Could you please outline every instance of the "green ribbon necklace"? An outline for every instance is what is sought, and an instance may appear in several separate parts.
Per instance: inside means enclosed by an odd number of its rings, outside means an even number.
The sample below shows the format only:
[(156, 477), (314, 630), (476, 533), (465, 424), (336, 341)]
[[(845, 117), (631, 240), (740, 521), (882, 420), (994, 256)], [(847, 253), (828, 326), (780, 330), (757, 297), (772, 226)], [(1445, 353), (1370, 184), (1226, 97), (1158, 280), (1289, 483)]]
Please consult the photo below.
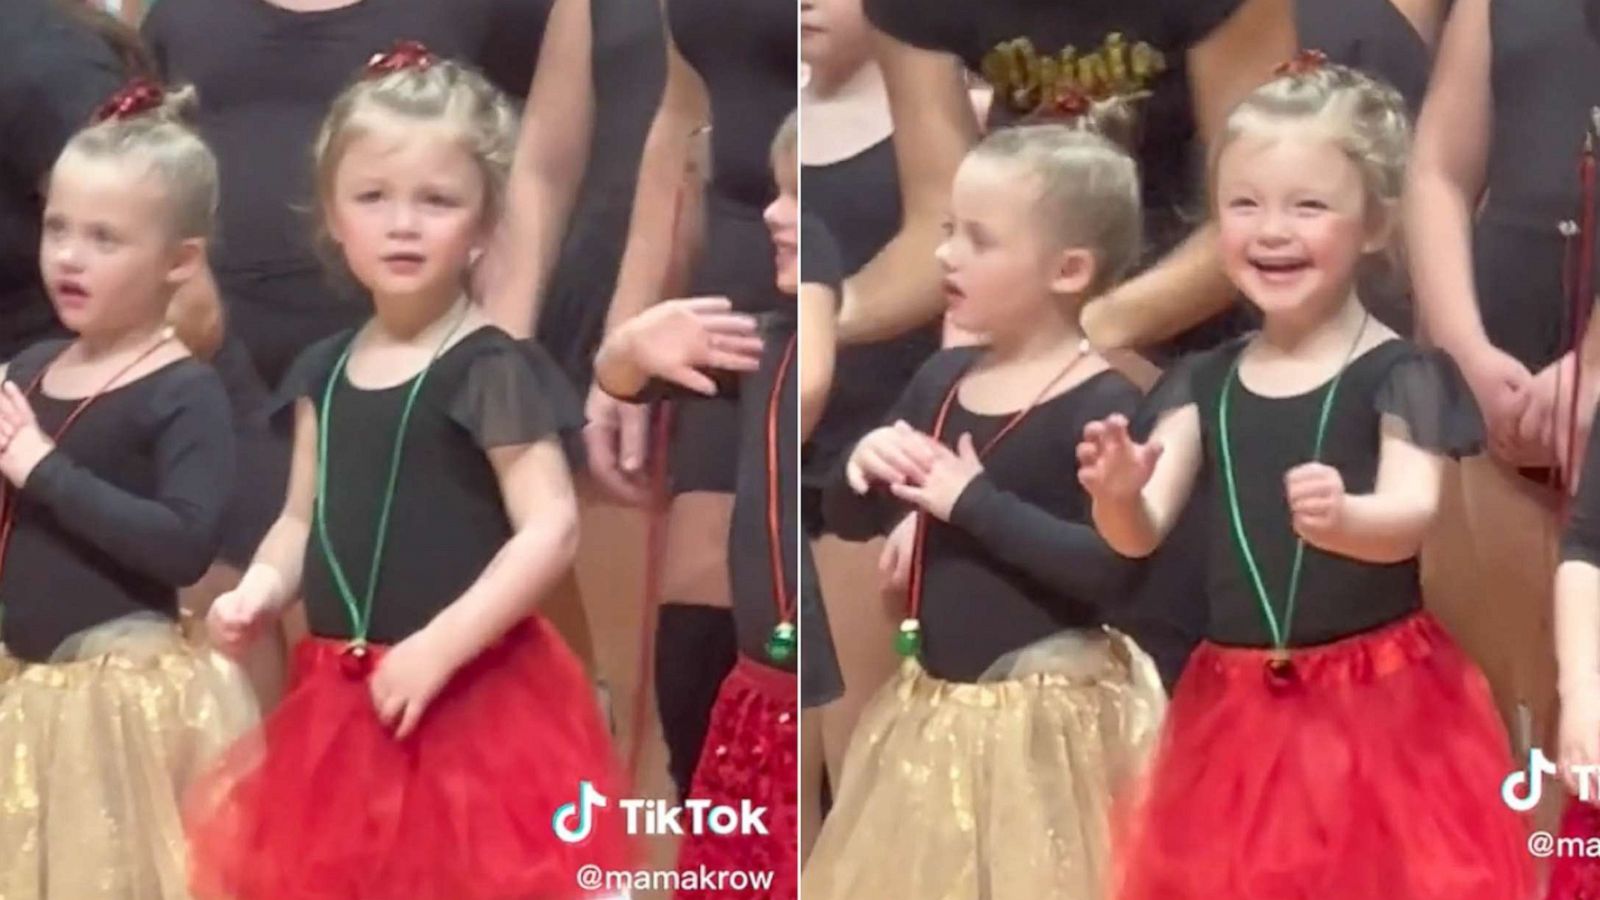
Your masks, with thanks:
[(333, 547), (327, 523), (328, 472), (331, 418), (335, 387), (343, 377), (356, 340), (354, 335), (338, 359), (323, 393), (318, 433), (317, 466), (317, 486), (314, 521), (320, 550), (329, 567), (336, 589), (350, 618), (352, 638), (343, 651), (346, 673), (354, 677), (364, 675), (370, 668), (368, 640), (373, 604), (379, 578), (409, 423), (418, 398), (431, 370), (465, 320), (468, 307), (464, 306), (420, 373), (413, 378), (400, 417), (393, 442), (385, 490), (377, 520), (375, 541), (365, 591), (358, 597)]
[[(1243, 513), (1238, 491), (1230, 430), (1231, 396), (1235, 388), (1242, 388), (1238, 373), (1243, 356), (1243, 351), (1233, 361), (1222, 389), (1218, 413), (1219, 445), (1232, 537), (1257, 598), (1273, 642), (1267, 665), (1268, 684), (1275, 688), (1285, 687), (1294, 681), (1295, 673), (1288, 646), (1301, 579), (1306, 545), (1303, 538), (1297, 538), (1282, 619), (1275, 611), (1253, 548), (1245, 530)], [(1321, 405), (1311, 461), (1320, 462), (1335, 399), (1343, 378), (1356, 354), (1370, 319), (1370, 314), (1364, 314), (1362, 322), (1342, 364), (1327, 388)]]

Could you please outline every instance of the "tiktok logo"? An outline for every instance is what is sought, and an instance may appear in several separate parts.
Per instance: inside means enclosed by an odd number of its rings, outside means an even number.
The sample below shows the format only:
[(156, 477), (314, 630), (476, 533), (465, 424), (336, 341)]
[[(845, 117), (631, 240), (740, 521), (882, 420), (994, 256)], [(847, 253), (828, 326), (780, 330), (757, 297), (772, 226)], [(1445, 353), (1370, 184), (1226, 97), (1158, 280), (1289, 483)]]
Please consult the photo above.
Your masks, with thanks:
[[(1543, 779), (1547, 775), (1555, 775), (1558, 771), (1558, 766), (1543, 754), (1542, 750), (1536, 747), (1531, 750), (1527, 771), (1512, 772), (1503, 782), (1501, 792), (1503, 800), (1508, 807), (1519, 812), (1529, 812), (1540, 803)], [(1519, 796), (1519, 792), (1524, 790), (1526, 795)]]
[(608, 806), (608, 798), (593, 787), (589, 781), (581, 781), (578, 801), (561, 806), (555, 813), (552, 819), (552, 828), (558, 839), (566, 843), (575, 844), (585, 840), (592, 831), (594, 824), (593, 810)]

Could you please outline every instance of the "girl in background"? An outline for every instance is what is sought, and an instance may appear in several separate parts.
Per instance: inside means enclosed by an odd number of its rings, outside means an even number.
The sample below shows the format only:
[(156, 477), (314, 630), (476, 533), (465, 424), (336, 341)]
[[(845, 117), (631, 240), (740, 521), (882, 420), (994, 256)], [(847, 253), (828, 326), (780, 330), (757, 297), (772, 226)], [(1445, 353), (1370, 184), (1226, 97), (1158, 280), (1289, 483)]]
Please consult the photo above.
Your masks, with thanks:
[(1091, 424), (1077, 453), (1097, 528), (1120, 554), (1144, 558), (1161, 544), (1186, 503), (1206, 517), (1208, 634), (1179, 681), (1153, 770), (1126, 820), (1113, 896), (1126, 900), (1306, 897), (1521, 900), (1533, 886), (1523, 821), (1503, 804), (1496, 787), (1513, 767), (1484, 677), (1421, 605), (1417, 554), (1437, 508), (1446, 458), (1476, 451), (1482, 435), (1471, 400), (1446, 357), (1421, 351), (1372, 319), (1356, 289), (1357, 264), (1390, 249), (1410, 134), (1403, 101), (1395, 90), (1314, 55), (1303, 56), (1231, 113), (1213, 156), (1213, 212), (1228, 276), (1265, 317), (1261, 333), (1185, 360), (1165, 377), (1146, 404), (1154, 431), (1136, 443), (1123, 416)]

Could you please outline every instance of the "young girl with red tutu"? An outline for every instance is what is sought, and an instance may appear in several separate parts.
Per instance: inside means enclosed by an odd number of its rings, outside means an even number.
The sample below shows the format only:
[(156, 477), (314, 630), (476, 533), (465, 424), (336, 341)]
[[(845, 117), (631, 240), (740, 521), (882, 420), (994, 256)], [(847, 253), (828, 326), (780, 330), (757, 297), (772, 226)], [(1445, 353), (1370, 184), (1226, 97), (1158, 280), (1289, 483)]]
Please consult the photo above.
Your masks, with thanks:
[[(547, 358), (492, 326), (464, 290), (504, 202), (515, 114), (480, 74), (410, 44), (377, 57), (333, 105), (316, 145), (316, 177), (326, 231), (354, 279), (370, 293), (375, 315), (363, 326), (310, 346), (292, 369), (282, 399), (295, 410), (294, 466), (283, 513), (264, 541), (238, 589), (218, 599), (208, 622), (221, 645), (238, 649), (302, 596), (312, 634), (295, 649), (292, 690), (259, 733), (237, 744), (192, 793), (185, 816), (193, 851), (192, 890), (203, 899), (516, 900), (583, 896), (576, 876), (582, 865), (627, 866), (612, 751), (581, 665), (535, 608), (543, 594), (571, 566), (576, 542), (576, 507), (560, 436), (576, 423), (576, 403)], [(563, 805), (580, 799), (580, 781), (612, 799), (609, 806), (567, 818), (585, 836), (573, 844), (557, 838), (552, 820)]]
[[(681, 890), (680, 898), (793, 900), (797, 895), (799, 707), (816, 707), (838, 696), (838, 665), (804, 545), (794, 539), (799, 527), (797, 485), (802, 393), (820, 382), (825, 391), (832, 342), (816, 341), (803, 323), (829, 321), (834, 311), (829, 294), (800, 291), (796, 119), (789, 118), (772, 145), (779, 195), (764, 214), (774, 242), (778, 290), (799, 297), (795, 304), (769, 315), (759, 328), (753, 317), (734, 313), (722, 297), (665, 301), (623, 324), (607, 340), (595, 362), (598, 384), (622, 399), (637, 400), (652, 378), (703, 394), (737, 392), (741, 409), (741, 438), (729, 553), (740, 658), (720, 689), (712, 711), (707, 740), (692, 779), (688, 798), (736, 808), (745, 801), (766, 809), (766, 835), (686, 835), (679, 853), (681, 872), (773, 872), (773, 883), (765, 890)], [(807, 281), (815, 279), (808, 264), (826, 239), (806, 229)], [(735, 385), (731, 379), (714, 380), (706, 370), (749, 372)], [(804, 678), (796, 679), (800, 646), (805, 646)], [(803, 582), (796, 580), (796, 550), (807, 572)], [(806, 348), (796, 339), (806, 329)]]
[[(968, 154), (955, 177), (947, 236), (939, 251), (951, 323), (987, 337), (987, 345), (937, 352), (919, 371), (886, 420), (857, 443), (825, 493), (826, 516), (847, 540), (885, 534), (909, 573), (909, 613), (897, 636), (902, 669), (866, 706), (847, 751), (834, 801), (803, 875), (807, 900), (987, 898), (994, 900), (1101, 897), (1109, 871), (1109, 813), (1113, 799), (1142, 767), (1166, 703), (1155, 665), (1131, 636), (1111, 628), (1132, 593), (1131, 568), (1088, 525), (1088, 497), (1059, 470), (1088, 422), (1137, 408), (1140, 391), (1088, 346), (1078, 323), (1083, 304), (1114, 286), (1139, 256), (1140, 218), (1137, 168), (1129, 156), (1103, 137), (1062, 124), (1002, 129)], [(1031, 537), (1039, 520), (1071, 522), (1065, 544), (1045, 548)]]
[(70, 138), (50, 173), (38, 253), (44, 284), (61, 325), (73, 336), (30, 345), (0, 367), (0, 608), (0, 742), (9, 763), (0, 768), (0, 897), (28, 899), (186, 900), (186, 863), (178, 800), (201, 770), (256, 720), (255, 705), (242, 673), (225, 659), (188, 641), (179, 626), (178, 589), (199, 579), (216, 553), (234, 469), (232, 418), (221, 380), (188, 349), (195, 336), (169, 327), (175, 294), (203, 268), (218, 193), (216, 159), (184, 121), (194, 93), (166, 94), (153, 84), (138, 81), (111, 98), (92, 125)]
[(1265, 319), (1260, 333), (1180, 362), (1148, 398), (1140, 443), (1120, 416), (1090, 425), (1078, 453), (1098, 530), (1122, 554), (1142, 558), (1158, 547), (1186, 502), (1198, 503), (1209, 522), (1204, 599), (1209, 607), (1208, 640), (1194, 653), (1177, 685), (1152, 770), (1119, 828), (1117, 900), (1336, 898), (1340, 900), (1525, 900), (1533, 886), (1523, 820), (1503, 804), (1498, 786), (1514, 766), (1485, 678), (1421, 606), (1416, 555), (1437, 507), (1446, 459), (1478, 449), (1482, 427), (1465, 386), (1446, 358), (1403, 341), (1371, 317), (1355, 290), (1357, 269), (1388, 254), (1410, 135), (1402, 99), (1392, 88), (1306, 53), (1232, 111), (1212, 155), (1213, 208), (1226, 272)]

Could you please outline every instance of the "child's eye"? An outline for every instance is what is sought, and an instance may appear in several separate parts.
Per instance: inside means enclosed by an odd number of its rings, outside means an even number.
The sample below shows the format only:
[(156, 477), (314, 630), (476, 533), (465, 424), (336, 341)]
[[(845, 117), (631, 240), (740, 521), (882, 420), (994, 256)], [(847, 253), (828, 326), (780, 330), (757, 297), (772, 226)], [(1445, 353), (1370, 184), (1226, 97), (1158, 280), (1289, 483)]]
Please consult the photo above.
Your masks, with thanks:
[(101, 227), (94, 227), (89, 230), (88, 235), (92, 241), (103, 248), (117, 246), (120, 242), (120, 237), (108, 229)]
[(953, 220), (946, 218), (941, 223), (941, 233), (946, 239), (953, 237), (955, 233), (955, 225)]
[(1230, 199), (1226, 202), (1225, 207), (1229, 209), (1242, 210), (1255, 209), (1258, 205), (1255, 200), (1247, 197), (1235, 197)]
[(1317, 212), (1325, 211), (1329, 208), (1327, 204), (1320, 200), (1308, 199), (1300, 201), (1297, 205), (1297, 208), (1304, 211)]
[(376, 202), (382, 198), (382, 192), (374, 189), (358, 192), (355, 196), (355, 200), (360, 203), (371, 203)]
[(443, 194), (435, 193), (425, 195), (424, 200), (427, 204), (442, 208), (454, 208), (460, 204), (455, 197)]
[(66, 227), (64, 221), (58, 218), (48, 217), (43, 222), (42, 229), (45, 234), (51, 236), (59, 236), (65, 233)]

